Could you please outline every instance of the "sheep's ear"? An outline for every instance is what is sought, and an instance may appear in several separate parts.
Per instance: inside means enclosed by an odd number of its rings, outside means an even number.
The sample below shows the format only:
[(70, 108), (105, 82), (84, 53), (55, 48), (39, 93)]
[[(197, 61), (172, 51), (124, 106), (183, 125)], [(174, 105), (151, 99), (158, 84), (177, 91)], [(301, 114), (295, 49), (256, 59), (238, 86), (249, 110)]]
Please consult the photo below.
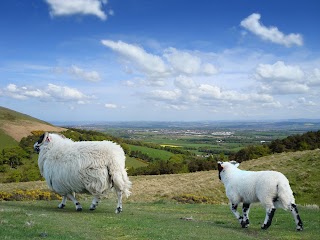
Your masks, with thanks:
[(51, 140), (49, 139), (51, 139), (48, 132), (46, 132), (45, 131), (44, 142), (50, 142)]
[(236, 167), (238, 167), (240, 164), (235, 161), (230, 161), (230, 163), (234, 165)]

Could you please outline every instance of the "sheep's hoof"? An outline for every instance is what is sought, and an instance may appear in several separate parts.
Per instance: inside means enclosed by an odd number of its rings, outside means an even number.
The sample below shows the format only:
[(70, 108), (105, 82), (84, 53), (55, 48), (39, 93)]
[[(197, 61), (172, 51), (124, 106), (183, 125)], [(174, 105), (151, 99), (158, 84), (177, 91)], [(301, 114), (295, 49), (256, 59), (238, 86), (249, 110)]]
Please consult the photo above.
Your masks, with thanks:
[(122, 208), (120, 207), (118, 207), (115, 212), (117, 214), (118, 214), (122, 212)]
[(93, 205), (89, 207), (91, 208), (88, 210), (92, 211), (96, 209), (96, 207), (97, 206)]
[(260, 227), (262, 228), (260, 229), (267, 230), (269, 226), (265, 224), (264, 224)]
[(59, 204), (58, 207), (59, 209), (63, 209), (65, 206), (65, 204)]
[(241, 224), (242, 228), (248, 228), (249, 224), (249, 220), (247, 219), (246, 221), (242, 221)]
[(80, 206), (81, 207), (77, 207), (76, 210), (77, 211), (79, 212), (82, 211), (82, 207)]
[(296, 230), (298, 231), (302, 231), (303, 229), (303, 227), (301, 226), (297, 226)]

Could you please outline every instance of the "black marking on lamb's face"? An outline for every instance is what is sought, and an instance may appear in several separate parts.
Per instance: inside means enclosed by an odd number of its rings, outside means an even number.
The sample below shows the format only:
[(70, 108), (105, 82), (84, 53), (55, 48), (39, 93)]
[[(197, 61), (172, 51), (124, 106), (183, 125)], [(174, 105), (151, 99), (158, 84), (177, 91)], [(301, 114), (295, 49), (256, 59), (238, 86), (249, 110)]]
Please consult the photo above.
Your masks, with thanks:
[(223, 167), (222, 166), (221, 167), (222, 163), (218, 163), (219, 179), (221, 180), (221, 172), (223, 171)]
[(48, 135), (45, 133), (43, 134), (42, 134), (38, 140), (34, 145), (34, 150), (38, 153), (40, 152), (40, 148), (41, 144), (45, 141), (45, 137)]
[(38, 140), (37, 143), (39, 144), (43, 142), (45, 135), (46, 134), (42, 134)]

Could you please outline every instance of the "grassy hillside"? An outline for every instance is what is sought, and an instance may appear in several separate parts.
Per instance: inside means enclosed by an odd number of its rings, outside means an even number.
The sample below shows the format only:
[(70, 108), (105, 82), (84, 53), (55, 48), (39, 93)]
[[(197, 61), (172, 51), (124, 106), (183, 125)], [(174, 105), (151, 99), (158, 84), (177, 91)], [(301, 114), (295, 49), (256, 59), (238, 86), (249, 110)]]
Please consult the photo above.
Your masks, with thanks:
[[(206, 171), (186, 174), (161, 175), (151, 176), (135, 176), (129, 177), (133, 183), (132, 194), (127, 201), (132, 202), (152, 202), (176, 199), (181, 202), (198, 202), (221, 203), (228, 203), (222, 183), (219, 181), (217, 171)], [(301, 205), (311, 205), (315, 204), (320, 206), (320, 196), (319, 192), (320, 186), (320, 149), (317, 150), (277, 154), (262, 158), (245, 162), (240, 165), (240, 169), (253, 170), (276, 170), (282, 172), (287, 176), (296, 195), (296, 202)], [(46, 182), (27, 182), (25, 183), (18, 183), (0, 184), (0, 190), (7, 192), (11, 192), (17, 189), (47, 189)]]
[(32, 131), (36, 130), (51, 131), (59, 132), (65, 130), (64, 128), (56, 127), (48, 123), (32, 117), (28, 115), (17, 112), (10, 109), (6, 108), (0, 106), (0, 144), (7, 142), (8, 137), (9, 138), (13, 139), (18, 142), (24, 137), (30, 135)]

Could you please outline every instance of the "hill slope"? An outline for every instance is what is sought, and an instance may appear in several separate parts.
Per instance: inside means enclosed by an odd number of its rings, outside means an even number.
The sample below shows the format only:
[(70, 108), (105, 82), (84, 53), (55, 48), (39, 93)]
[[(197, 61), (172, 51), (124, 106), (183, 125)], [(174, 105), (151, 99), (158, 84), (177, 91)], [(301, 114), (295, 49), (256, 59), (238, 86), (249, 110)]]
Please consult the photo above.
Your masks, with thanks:
[(30, 135), (32, 131), (40, 130), (45, 131), (49, 131), (60, 132), (66, 130), (60, 127), (56, 127), (48, 123), (24, 114), (0, 106), (0, 138), (12, 138), (18, 142), (24, 137)]
[[(129, 178), (133, 183), (132, 194), (127, 201), (135, 202), (151, 202), (175, 198), (181, 201), (207, 201), (213, 203), (228, 203), (225, 193), (223, 185), (219, 180), (217, 171), (206, 171), (186, 174), (159, 175), (153, 176), (133, 176)], [(320, 186), (320, 149), (317, 150), (298, 152), (276, 154), (270, 156), (244, 162), (240, 166), (241, 169), (248, 170), (276, 170), (285, 174), (288, 178), (292, 188), (296, 195), (295, 197), (298, 204), (315, 204), (320, 206), (320, 196), (319, 192)], [(29, 182), (25, 183), (18, 183), (0, 184), (2, 191), (10, 192), (17, 189), (29, 190), (32, 189), (47, 189), (46, 182)]]

